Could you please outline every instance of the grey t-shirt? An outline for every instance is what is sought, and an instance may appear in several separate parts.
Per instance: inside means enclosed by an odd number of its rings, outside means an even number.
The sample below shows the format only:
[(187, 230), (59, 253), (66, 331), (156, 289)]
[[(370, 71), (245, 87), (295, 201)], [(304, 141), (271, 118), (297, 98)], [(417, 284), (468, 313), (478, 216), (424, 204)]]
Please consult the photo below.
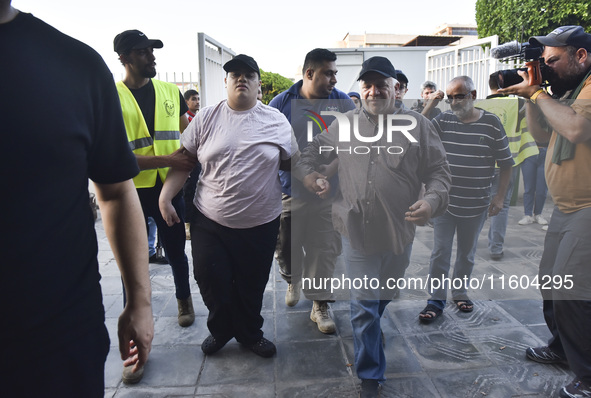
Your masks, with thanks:
[(208, 218), (226, 227), (241, 229), (250, 228), (267, 223), (278, 217), (281, 212), (281, 187), (278, 174), (280, 161), (289, 159), (298, 150), (289, 122), (280, 112), (259, 102), (252, 108), (246, 111), (233, 111), (225, 100), (214, 106), (203, 109), (198, 113), (181, 137), (183, 146), (191, 153), (196, 155), (202, 166), (202, 171), (197, 187), (194, 202), (197, 209)]

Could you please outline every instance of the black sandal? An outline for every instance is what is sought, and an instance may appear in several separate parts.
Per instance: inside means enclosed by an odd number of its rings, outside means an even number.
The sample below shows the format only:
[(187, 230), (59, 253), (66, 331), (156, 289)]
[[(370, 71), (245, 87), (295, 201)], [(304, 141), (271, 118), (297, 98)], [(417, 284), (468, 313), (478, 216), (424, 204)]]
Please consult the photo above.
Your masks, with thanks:
[(471, 300), (467, 299), (461, 299), (457, 300), (453, 300), (456, 305), (459, 311), (468, 313), (473, 311), (474, 305), (474, 304)]
[(444, 311), (433, 304), (429, 304), (420, 312), (419, 316), (419, 320), (426, 323), (430, 323), (432, 322), (440, 316), (441, 316), (443, 312)]

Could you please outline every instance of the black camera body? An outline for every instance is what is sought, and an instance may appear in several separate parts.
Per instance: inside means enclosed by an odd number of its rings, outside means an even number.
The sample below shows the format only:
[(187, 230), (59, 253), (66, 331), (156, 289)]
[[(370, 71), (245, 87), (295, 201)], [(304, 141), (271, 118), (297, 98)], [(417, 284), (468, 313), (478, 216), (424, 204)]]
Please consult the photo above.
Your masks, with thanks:
[(529, 85), (543, 85), (549, 75), (547, 66), (545, 65), (544, 60), (541, 56), (543, 51), (543, 47), (535, 47), (527, 43), (521, 43), (513, 41), (491, 49), (491, 56), (496, 59), (507, 60), (518, 60), (525, 61), (526, 68), (502, 70), (498, 71), (499, 88), (505, 88), (524, 81), (517, 71), (527, 71), (529, 76)]

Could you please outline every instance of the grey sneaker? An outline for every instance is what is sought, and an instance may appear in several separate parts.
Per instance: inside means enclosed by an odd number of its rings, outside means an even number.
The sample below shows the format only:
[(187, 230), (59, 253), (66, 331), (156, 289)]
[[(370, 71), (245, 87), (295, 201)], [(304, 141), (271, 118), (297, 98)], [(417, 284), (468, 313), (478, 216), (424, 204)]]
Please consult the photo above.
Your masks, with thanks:
[(178, 307), (178, 324), (182, 327), (187, 327), (193, 324), (195, 319), (195, 315), (191, 295), (186, 299), (177, 299)]
[(296, 283), (296, 284), (289, 283), (287, 289), (285, 298), (285, 302), (287, 306), (292, 307), (296, 305), (299, 301), (300, 297), (301, 285)]
[(140, 382), (143, 377), (144, 371), (144, 366), (140, 367), (134, 374), (132, 370), (135, 365), (131, 365), (123, 368), (122, 375), (122, 379), (123, 383), (128, 384), (136, 384)]
[(575, 379), (569, 384), (561, 389), (559, 395), (560, 398), (591, 398), (591, 387), (582, 382)]
[(336, 328), (334, 321), (331, 318), (328, 312), (328, 301), (313, 301), (313, 307), (309, 318), (317, 324), (318, 328), (322, 333), (331, 334), (335, 332)]
[(495, 261), (498, 261), (502, 259), (504, 255), (504, 252), (502, 251), (499, 253), (492, 253), (490, 254), (490, 258)]
[(565, 363), (565, 360), (553, 351), (547, 346), (540, 347), (530, 347), (526, 349), (526, 354), (527, 358), (533, 361), (545, 364), (561, 363)]

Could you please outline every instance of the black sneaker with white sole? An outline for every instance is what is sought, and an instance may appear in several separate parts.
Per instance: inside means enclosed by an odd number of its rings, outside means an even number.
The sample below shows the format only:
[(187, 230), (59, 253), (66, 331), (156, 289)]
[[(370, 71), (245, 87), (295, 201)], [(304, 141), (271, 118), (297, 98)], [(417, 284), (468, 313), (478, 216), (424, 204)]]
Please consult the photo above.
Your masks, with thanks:
[(530, 347), (526, 349), (526, 354), (527, 358), (536, 362), (545, 364), (566, 363), (566, 360), (557, 354), (553, 351), (547, 346), (540, 347)]
[(587, 384), (577, 380), (573, 380), (571, 383), (561, 389), (559, 395), (560, 398), (591, 398), (591, 387)]

